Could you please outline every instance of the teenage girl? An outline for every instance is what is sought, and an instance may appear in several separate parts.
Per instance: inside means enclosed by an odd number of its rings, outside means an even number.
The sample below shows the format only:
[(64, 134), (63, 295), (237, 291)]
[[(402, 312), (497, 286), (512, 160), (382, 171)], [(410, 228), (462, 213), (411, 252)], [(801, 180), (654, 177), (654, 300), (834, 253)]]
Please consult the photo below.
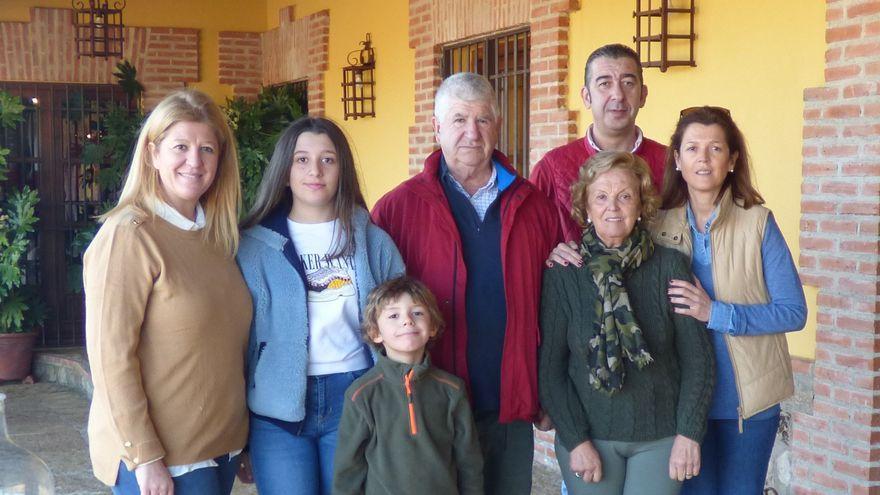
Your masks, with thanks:
[(374, 358), (360, 337), (360, 318), (371, 288), (404, 272), (403, 262), (389, 235), (371, 223), (360, 188), (350, 146), (340, 128), (328, 119), (305, 117), (296, 121), (281, 134), (260, 186), (255, 204), (242, 224), (243, 231), (238, 260), (253, 299), (254, 316), (249, 339), (247, 394), (250, 417), (249, 453), (255, 480), (260, 494), (330, 494), (332, 485), (333, 461), (337, 439), (337, 430), (346, 388), (374, 364)]

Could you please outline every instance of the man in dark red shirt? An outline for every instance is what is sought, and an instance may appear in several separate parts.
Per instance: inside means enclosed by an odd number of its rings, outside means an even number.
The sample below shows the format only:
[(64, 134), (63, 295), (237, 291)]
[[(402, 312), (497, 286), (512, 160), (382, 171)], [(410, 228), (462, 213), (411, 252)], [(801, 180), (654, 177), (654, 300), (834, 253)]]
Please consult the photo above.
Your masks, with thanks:
[(656, 189), (661, 190), (666, 146), (645, 137), (635, 122), (639, 110), (645, 103), (648, 92), (637, 53), (628, 47), (618, 44), (601, 46), (589, 56), (585, 68), (584, 86), (581, 91), (583, 102), (593, 115), (593, 121), (585, 136), (548, 152), (534, 167), (530, 180), (552, 200), (558, 209), (560, 224), (566, 240), (580, 240), (581, 230), (570, 216), (571, 206), (570, 186), (577, 178), (580, 167), (592, 156), (599, 151), (629, 151), (641, 157), (649, 164)]

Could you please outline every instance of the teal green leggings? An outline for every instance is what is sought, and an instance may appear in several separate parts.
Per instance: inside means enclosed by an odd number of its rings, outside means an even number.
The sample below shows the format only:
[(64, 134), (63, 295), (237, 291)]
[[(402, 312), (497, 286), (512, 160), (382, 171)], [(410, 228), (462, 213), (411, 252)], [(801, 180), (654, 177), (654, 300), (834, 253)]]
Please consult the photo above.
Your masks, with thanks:
[(678, 495), (682, 483), (669, 478), (669, 458), (674, 438), (674, 435), (659, 440), (647, 442), (629, 442), (593, 440), (593, 444), (599, 454), (602, 465), (602, 480), (597, 483), (587, 483), (576, 477), (569, 467), (569, 452), (557, 440), (555, 446), (556, 455), (569, 495)]

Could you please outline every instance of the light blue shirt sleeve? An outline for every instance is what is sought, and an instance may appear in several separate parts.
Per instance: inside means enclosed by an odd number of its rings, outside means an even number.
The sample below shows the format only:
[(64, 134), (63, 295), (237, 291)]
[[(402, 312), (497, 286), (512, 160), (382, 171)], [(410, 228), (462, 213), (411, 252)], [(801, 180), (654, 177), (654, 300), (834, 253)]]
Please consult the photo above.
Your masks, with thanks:
[(751, 335), (760, 335), (801, 330), (806, 322), (807, 308), (802, 285), (790, 252), (774, 217), (770, 214), (767, 221), (762, 246), (762, 262), (766, 286), (770, 300), (767, 304), (734, 304), (713, 300), (708, 325), (710, 329), (736, 336)]

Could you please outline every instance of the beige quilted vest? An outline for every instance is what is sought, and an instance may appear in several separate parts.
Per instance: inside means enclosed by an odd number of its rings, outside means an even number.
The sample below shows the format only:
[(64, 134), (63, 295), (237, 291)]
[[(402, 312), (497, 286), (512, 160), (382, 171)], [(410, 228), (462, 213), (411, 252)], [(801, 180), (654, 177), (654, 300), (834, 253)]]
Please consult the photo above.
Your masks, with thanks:
[[(746, 210), (734, 202), (729, 188), (722, 197), (717, 217), (711, 227), (712, 270), (716, 299), (735, 304), (762, 304), (768, 301), (763, 271), (761, 247), (769, 210), (761, 206), (754, 206)], [(758, 336), (725, 336), (734, 371), (736, 385), (740, 403), (738, 410), (741, 421), (767, 409), (793, 395), (794, 383), (787, 341), (783, 333)], [(692, 240), (686, 214), (686, 207), (682, 207), (660, 212), (652, 230), (655, 242), (681, 251), (690, 257), (692, 252)]]

